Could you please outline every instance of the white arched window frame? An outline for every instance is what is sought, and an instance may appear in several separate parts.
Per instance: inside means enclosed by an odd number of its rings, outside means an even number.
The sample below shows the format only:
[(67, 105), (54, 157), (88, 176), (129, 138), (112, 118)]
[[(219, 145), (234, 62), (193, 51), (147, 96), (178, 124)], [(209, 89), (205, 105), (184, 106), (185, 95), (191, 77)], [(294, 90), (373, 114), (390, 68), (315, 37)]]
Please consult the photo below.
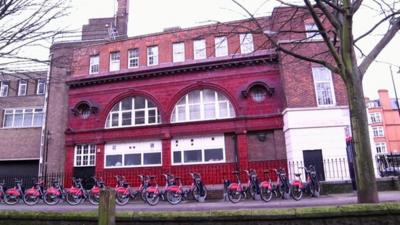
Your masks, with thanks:
[(171, 122), (174, 123), (193, 121), (211, 120), (231, 118), (235, 117), (235, 112), (233, 107), (230, 101), (222, 94), (213, 90), (209, 89), (203, 89), (201, 90), (195, 90), (182, 97), (175, 106), (171, 118)]
[(145, 98), (140, 96), (130, 97), (124, 99), (115, 105), (109, 113), (106, 122), (105, 127), (109, 128), (128, 127), (149, 125), (160, 124), (160, 117), (158, 109), (155, 104)]

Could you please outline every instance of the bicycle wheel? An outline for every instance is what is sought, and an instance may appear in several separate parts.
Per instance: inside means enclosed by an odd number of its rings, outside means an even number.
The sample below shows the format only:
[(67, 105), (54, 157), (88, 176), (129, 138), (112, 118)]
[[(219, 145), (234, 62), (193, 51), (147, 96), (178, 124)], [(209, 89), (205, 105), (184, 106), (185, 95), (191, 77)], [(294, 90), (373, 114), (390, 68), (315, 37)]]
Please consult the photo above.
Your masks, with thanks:
[(174, 205), (175, 205), (181, 202), (182, 200), (182, 195), (180, 193), (169, 191), (167, 191), (166, 196), (167, 201), (171, 204)]
[(31, 206), (36, 205), (39, 201), (40, 200), (39, 196), (33, 195), (35, 194), (25, 193), (23, 196), (23, 201), (26, 205), (30, 205)]
[(116, 195), (116, 204), (122, 206), (127, 204), (129, 200), (129, 195), (125, 194), (126, 193), (121, 193), (117, 192)]
[(17, 204), (20, 200), (20, 196), (5, 194), (4, 199), (5, 203), (9, 205), (13, 205)]
[(272, 198), (273, 193), (271, 189), (265, 187), (261, 187), (261, 190), (260, 195), (262, 200), (266, 202), (269, 202)]
[(192, 191), (193, 198), (197, 201), (204, 201), (206, 199), (207, 195), (207, 189), (204, 185), (202, 188), (203, 190), (201, 191), (195, 186)]
[(48, 205), (55, 205), (59, 203), (61, 199), (60, 196), (54, 195), (56, 194), (45, 193), (43, 197), (44, 202)]
[(146, 201), (149, 205), (154, 206), (158, 204), (160, 199), (160, 197), (157, 193), (149, 192), (145, 192), (145, 197)]
[(239, 191), (235, 190), (229, 190), (228, 193), (228, 199), (233, 203), (238, 203), (241, 199), (243, 194)]
[(297, 201), (301, 200), (303, 193), (300, 187), (296, 186), (292, 186), (291, 195), (293, 199)]
[(313, 190), (311, 190), (312, 194), (312, 197), (317, 197), (317, 199), (320, 195), (320, 187), (319, 183), (317, 183), (313, 185), (311, 189)]
[(94, 193), (90, 191), (89, 191), (88, 195), (88, 199), (90, 203), (94, 205), (98, 205), (100, 201), (100, 193)]
[(73, 205), (77, 205), (81, 203), (83, 199), (81, 195), (79, 195), (71, 193), (67, 193), (66, 196), (66, 200), (68, 204)]
[(257, 199), (256, 198), (257, 192), (257, 187), (254, 185), (250, 185), (252, 186), (248, 187), (248, 190), (250, 195), (253, 200)]

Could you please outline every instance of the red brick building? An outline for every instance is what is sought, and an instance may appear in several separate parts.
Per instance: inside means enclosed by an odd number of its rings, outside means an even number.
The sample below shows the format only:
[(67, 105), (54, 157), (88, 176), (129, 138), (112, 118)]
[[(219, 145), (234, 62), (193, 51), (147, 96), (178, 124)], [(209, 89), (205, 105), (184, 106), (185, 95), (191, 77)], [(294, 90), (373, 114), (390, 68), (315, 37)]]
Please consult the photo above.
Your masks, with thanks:
[[(189, 171), (199, 171), (208, 183), (219, 183), (235, 169), (255, 168), (259, 170), (286, 166), (287, 157), (283, 118), (288, 107), (319, 107), (320, 98), (311, 74), (311, 64), (307, 63), (290, 67), (281, 62), (288, 59), (277, 54), (263, 34), (252, 34), (247, 31), (255, 25), (245, 20), (221, 25), (211, 25), (185, 29), (175, 28), (159, 33), (126, 38), (123, 31), (110, 40), (90, 40), (90, 35), (85, 30), (94, 31), (89, 27), (84, 28), (84, 41), (64, 46), (60, 44), (54, 46), (55, 53), (66, 52), (65, 57), (69, 59), (66, 71), (58, 71), (67, 77), (68, 119), (65, 135), (66, 152), (65, 173), (88, 176), (100, 172), (111, 182), (114, 174), (126, 175), (132, 181), (137, 181), (136, 174), (150, 174), (159, 175), (164, 172), (171, 172), (189, 181)], [(343, 84), (333, 76), (328, 90), (337, 95), (333, 104), (331, 92), (321, 100), (333, 106), (343, 105)], [(270, 30), (280, 11), (276, 10), (274, 16), (259, 18), (266, 30)], [(299, 71), (307, 78), (292, 75), (292, 69)], [(120, 6), (117, 10), (126, 12), (126, 8)], [(127, 1), (121, 0), (120, 5), (127, 5)], [(128, 18), (119, 18), (124, 22)], [(301, 95), (294, 97), (301, 90)], [(100, 23), (94, 26), (102, 27)]]

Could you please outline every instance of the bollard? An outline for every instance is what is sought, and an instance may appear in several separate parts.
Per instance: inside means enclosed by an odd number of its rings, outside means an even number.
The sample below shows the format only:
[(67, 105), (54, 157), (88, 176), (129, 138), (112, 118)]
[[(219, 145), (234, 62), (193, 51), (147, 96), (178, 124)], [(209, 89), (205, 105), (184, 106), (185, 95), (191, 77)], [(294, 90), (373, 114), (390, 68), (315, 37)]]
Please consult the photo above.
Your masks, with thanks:
[(115, 190), (114, 190), (110, 188), (106, 188), (105, 190), (101, 190), (100, 194), (100, 198), (98, 220), (98, 225), (115, 225)]

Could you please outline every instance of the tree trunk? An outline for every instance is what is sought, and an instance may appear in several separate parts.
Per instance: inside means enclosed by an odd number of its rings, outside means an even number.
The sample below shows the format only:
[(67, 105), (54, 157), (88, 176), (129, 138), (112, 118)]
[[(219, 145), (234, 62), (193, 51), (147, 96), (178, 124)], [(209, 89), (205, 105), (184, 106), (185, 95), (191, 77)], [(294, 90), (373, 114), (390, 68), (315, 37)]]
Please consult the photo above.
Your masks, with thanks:
[[(352, 78), (346, 83), (350, 112), (352, 131), (352, 135), (354, 143), (355, 153), (356, 178), (357, 186), (358, 203), (375, 203), (379, 202), (372, 158), (367, 116), (366, 107), (362, 85), (362, 81), (358, 73), (348, 76)], [(358, 72), (353, 70), (353, 74)]]

